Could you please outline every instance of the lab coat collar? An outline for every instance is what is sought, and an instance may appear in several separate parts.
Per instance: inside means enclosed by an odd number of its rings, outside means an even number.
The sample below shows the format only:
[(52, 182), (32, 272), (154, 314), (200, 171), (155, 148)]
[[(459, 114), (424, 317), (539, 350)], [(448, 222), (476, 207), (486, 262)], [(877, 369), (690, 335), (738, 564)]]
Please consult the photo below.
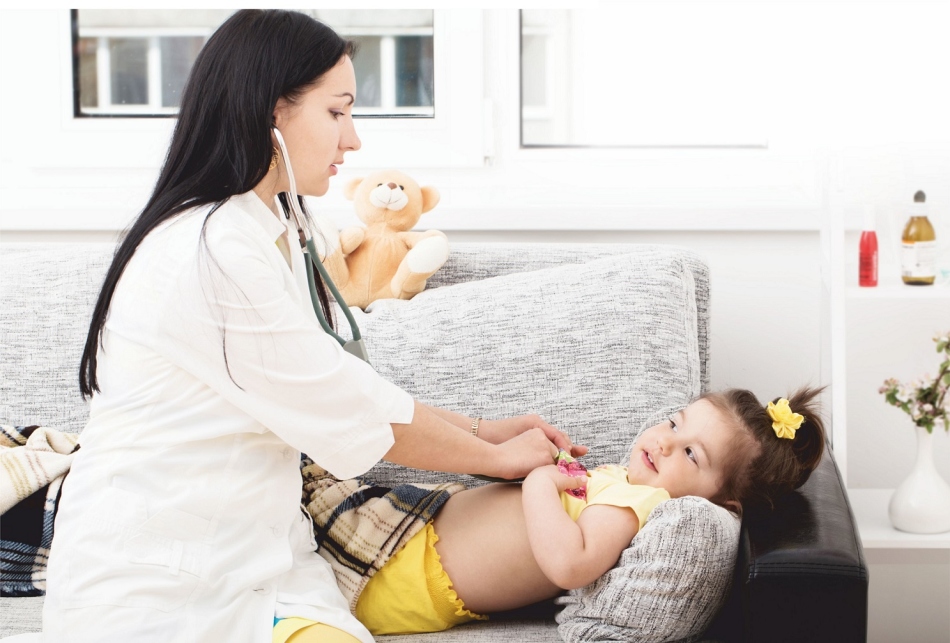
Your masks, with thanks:
[(276, 215), (260, 198), (253, 190), (242, 194), (231, 197), (231, 200), (261, 225), (268, 235), (269, 240), (276, 241), (280, 236), (288, 233), (288, 228), (285, 222)]

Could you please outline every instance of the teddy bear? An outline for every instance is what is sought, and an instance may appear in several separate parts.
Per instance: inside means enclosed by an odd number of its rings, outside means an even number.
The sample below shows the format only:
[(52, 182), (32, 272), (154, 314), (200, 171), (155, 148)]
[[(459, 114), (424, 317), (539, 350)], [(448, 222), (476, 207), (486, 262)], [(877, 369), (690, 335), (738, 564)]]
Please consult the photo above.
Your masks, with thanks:
[(353, 201), (356, 214), (365, 225), (345, 228), (339, 232), (339, 245), (324, 262), (330, 275), (348, 305), (366, 309), (372, 301), (383, 298), (409, 299), (424, 289), (427, 281), (448, 259), (448, 241), (445, 234), (438, 230), (412, 231), (422, 214), (430, 211), (439, 203), (440, 195), (436, 188), (429, 186), (422, 187), (408, 175), (396, 170), (382, 170), (363, 178), (356, 178), (347, 183), (344, 192), (346, 198)]

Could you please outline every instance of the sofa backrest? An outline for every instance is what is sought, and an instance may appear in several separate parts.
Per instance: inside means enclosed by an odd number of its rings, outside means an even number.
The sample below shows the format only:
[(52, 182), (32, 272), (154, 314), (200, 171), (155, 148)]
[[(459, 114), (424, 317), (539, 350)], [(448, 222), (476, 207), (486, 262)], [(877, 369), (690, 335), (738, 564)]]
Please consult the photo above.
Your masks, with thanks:
[(89, 408), (78, 391), (79, 364), (94, 304), (115, 248), (112, 243), (18, 243), (4, 245), (0, 255), (0, 344), (2, 348), (0, 384), (0, 423), (16, 425), (39, 424), (71, 432), (79, 432), (85, 424)]
[[(357, 315), (373, 365), (384, 376), (420, 400), (469, 415), (488, 418), (537, 413), (592, 450), (585, 460), (587, 466), (625, 462), (634, 438), (643, 427), (664, 419), (706, 390), (708, 274), (704, 262), (689, 250), (669, 245), (500, 244), (453, 244), (449, 261), (434, 277), (426, 290), (410, 300), (378, 300)], [(408, 470), (382, 462), (368, 476), (385, 486), (402, 482), (440, 482), (453, 476)]]
[[(0, 422), (7, 424), (41, 424), (73, 432), (83, 429), (89, 410), (78, 391), (78, 366), (94, 304), (115, 245), (107, 243), (6, 244), (0, 254), (0, 344), (2, 351), (0, 382)], [(626, 254), (633, 258), (633, 294), (651, 284), (650, 266), (674, 262), (692, 277), (691, 292), (699, 389), (708, 389), (708, 321), (709, 277), (705, 262), (691, 251), (675, 247), (628, 244), (548, 244), (454, 243), (447, 264), (429, 281), (429, 292), (451, 285), (497, 278), (490, 287), (472, 292), (472, 296), (531, 285), (534, 279), (529, 273), (562, 267), (556, 282), (545, 282), (544, 288), (579, 274), (578, 287), (590, 289), (592, 306), (587, 308), (583, 291), (573, 295), (575, 337), (547, 338), (551, 350), (576, 350), (576, 346), (557, 346), (558, 341), (593, 341), (585, 335), (593, 320), (614, 317), (614, 323), (623, 324), (620, 308), (604, 308), (603, 290), (612, 288), (609, 284), (592, 282), (584, 286), (585, 276), (568, 266)], [(404, 320), (422, 309), (432, 293), (407, 302), (380, 302), (361, 317), (363, 325), (369, 326), (391, 343), (385, 348), (368, 333), (369, 346), (383, 359), (378, 368), (416, 394), (423, 395), (400, 368), (399, 350), (404, 346), (396, 330), (385, 335), (391, 318), (379, 311), (398, 309)], [(430, 400), (483, 408), (486, 413), (518, 409), (504, 404), (503, 380), (474, 378), (473, 382), (502, 389), (482, 389), (473, 400), (446, 399), (433, 390)], [(508, 306), (509, 301), (491, 297), (466, 301), (469, 317), (477, 310), (492, 317), (547, 313), (552, 311), (516, 311)], [(572, 392), (547, 379), (540, 369), (535, 377), (539, 392), (548, 387), (566, 401), (559, 408), (569, 405)], [(645, 300), (636, 304), (646, 320), (659, 300)], [(436, 372), (450, 364), (429, 362)], [(502, 343), (495, 347), (500, 355), (510, 350)], [(514, 302), (519, 296), (508, 291)], [(454, 337), (464, 344), (466, 337)], [(431, 308), (422, 314), (433, 315)]]

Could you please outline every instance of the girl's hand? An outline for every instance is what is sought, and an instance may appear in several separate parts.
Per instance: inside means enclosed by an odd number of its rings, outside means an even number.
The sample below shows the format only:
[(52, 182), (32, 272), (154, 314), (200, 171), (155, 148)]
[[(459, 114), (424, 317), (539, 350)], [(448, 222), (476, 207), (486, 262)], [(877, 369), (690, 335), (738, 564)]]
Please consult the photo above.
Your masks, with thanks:
[(546, 478), (551, 480), (559, 493), (572, 489), (584, 488), (587, 484), (587, 477), (579, 477), (567, 475), (561, 472), (557, 465), (549, 464), (533, 470), (525, 481), (525, 484), (529, 484), (529, 480), (540, 478)]
[(589, 451), (586, 446), (574, 445), (568, 435), (542, 419), (539, 415), (530, 414), (497, 420), (482, 420), (479, 429), (479, 437), (494, 444), (501, 444), (532, 429), (538, 428), (556, 448), (554, 452), (556, 456), (557, 450), (563, 449), (574, 457), (584, 456)]

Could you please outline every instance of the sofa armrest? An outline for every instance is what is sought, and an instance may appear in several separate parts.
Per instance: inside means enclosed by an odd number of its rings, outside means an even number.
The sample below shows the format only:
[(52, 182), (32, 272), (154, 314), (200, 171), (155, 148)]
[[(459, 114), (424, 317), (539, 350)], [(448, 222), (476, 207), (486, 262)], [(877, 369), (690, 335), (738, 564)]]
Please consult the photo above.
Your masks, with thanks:
[(750, 512), (744, 517), (736, 566), (736, 574), (729, 601), (708, 633), (724, 640), (774, 643), (799, 641), (841, 643), (867, 640), (868, 573), (858, 530), (839, 471), (829, 448), (805, 485), (776, 504), (774, 511)]

